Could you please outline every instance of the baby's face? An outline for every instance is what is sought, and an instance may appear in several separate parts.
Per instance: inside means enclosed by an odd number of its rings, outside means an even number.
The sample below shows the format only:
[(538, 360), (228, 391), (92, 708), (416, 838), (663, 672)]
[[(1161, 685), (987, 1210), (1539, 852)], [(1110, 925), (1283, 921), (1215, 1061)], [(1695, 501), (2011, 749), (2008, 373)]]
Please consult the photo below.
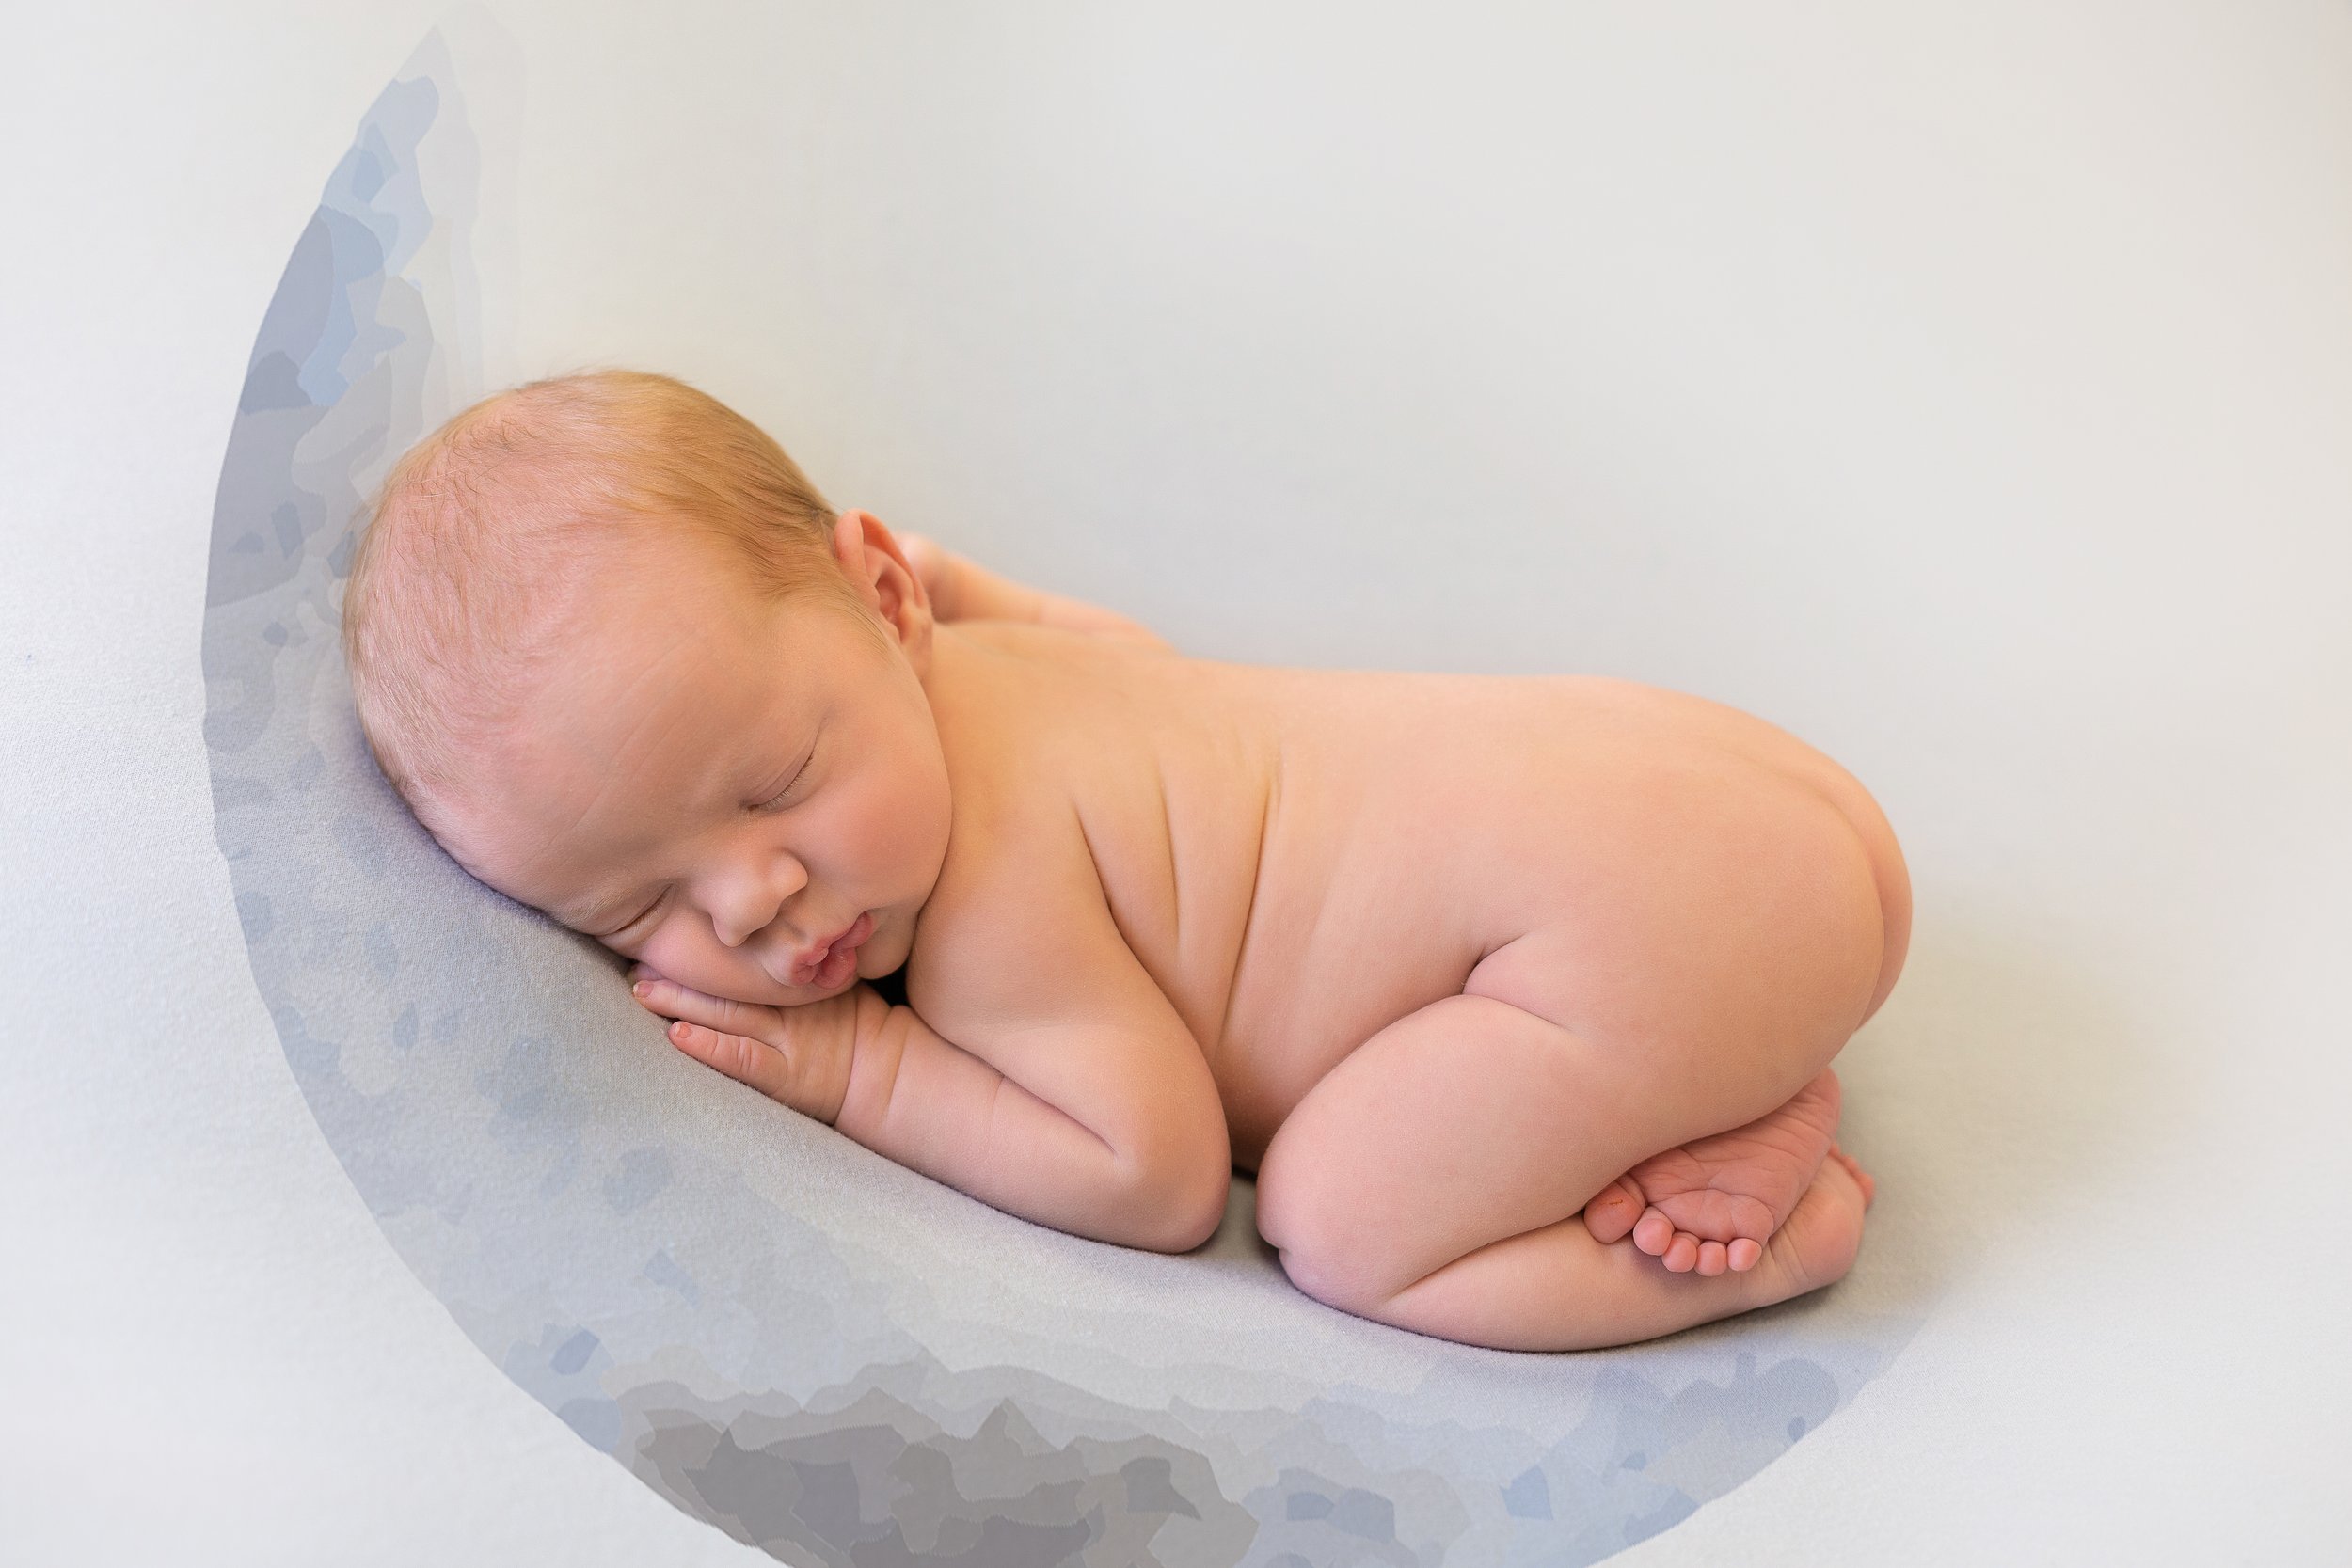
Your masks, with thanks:
[(459, 801), (436, 799), (432, 815), (442, 844), (477, 878), (686, 986), (717, 996), (781, 1006), (818, 1001), (900, 965), (944, 861), (950, 821), (947, 770), (922, 677), (928, 668), (929, 607), (895, 552), (865, 532), (837, 546), (864, 562), (844, 562), (894, 629), (887, 651), (844, 610), (806, 597), (769, 605), (737, 585), (705, 550), (652, 546), (594, 590), (581, 622), (596, 633), (556, 661), (520, 720), (490, 748)]

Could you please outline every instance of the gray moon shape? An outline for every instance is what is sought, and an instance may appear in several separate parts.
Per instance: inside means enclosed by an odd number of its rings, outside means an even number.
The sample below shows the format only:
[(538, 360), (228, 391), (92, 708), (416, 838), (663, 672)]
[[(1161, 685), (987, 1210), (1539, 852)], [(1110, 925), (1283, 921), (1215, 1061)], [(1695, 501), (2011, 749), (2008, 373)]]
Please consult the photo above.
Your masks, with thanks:
[(1593, 1562), (1670, 1526), (1754, 1474), (1844, 1404), (1916, 1328), (1816, 1298), (1647, 1346), (1580, 1355), (1522, 1355), (1454, 1345), (1332, 1313), (1293, 1291), (1250, 1229), (1247, 1181), (1218, 1242), (1188, 1258), (1133, 1252), (1032, 1227), (904, 1170), (666, 1050), (601, 949), (470, 880), (416, 825), (378, 774), (357, 730), (337, 639), (339, 594), (362, 499), (403, 448), (481, 393), (482, 267), (514, 214), (484, 198), (485, 160), (504, 155), (481, 111), (514, 81), (513, 43), (482, 22), (436, 29), (368, 110), (294, 249), (250, 354), (216, 496), (202, 647), (215, 826), (255, 978), (301, 1092), (357, 1190), (405, 1262), (503, 1374), (680, 1509), (787, 1561), (853, 1563), (1274, 1565)]

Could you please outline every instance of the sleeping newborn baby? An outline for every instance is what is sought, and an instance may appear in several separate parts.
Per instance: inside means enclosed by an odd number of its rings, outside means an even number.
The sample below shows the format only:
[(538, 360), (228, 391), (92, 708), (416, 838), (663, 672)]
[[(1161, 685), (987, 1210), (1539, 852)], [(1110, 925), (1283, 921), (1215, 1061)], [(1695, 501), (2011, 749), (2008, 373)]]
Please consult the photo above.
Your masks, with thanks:
[[(1130, 1247), (1188, 1251), (1219, 1227), (1233, 1168), (1256, 1174), (1258, 1227), (1298, 1289), (1341, 1310), (1436, 1337), (1511, 1350), (1561, 1350), (1631, 1342), (1809, 1291), (1842, 1276), (1857, 1253), (1871, 1180), (1833, 1144), (1840, 1101), (1830, 1061), (1896, 984), (1911, 921), (1905, 862), (1873, 799), (1838, 766), (1769, 723), (1694, 697), (1597, 676), (1516, 678), (1257, 668), (1185, 657), (1120, 615), (1017, 585), (859, 511), (834, 512), (774, 441), (721, 404), (666, 376), (605, 372), (540, 382), (486, 399), (405, 453), (389, 475), (351, 569), (342, 631), (362, 725), (379, 764), (425, 828), (474, 877), (632, 959), (635, 994), (691, 1057), (902, 1164), (1032, 1222)], [(868, 983), (902, 972), (903, 1004)]]

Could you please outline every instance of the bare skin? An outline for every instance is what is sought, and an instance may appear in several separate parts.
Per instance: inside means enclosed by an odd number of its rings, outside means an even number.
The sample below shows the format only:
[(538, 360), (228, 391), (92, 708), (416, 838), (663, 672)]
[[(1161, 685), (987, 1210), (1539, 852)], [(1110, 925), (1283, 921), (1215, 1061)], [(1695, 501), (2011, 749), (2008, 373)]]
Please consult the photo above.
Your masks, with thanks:
[[(1185, 658), (1124, 617), (1024, 589), (853, 512), (836, 529), (834, 554), (889, 645), (837, 613), (738, 605), (715, 564), (662, 562), (663, 594), (615, 588), (596, 654), (554, 682), (473, 793), (439, 804), (427, 823), (474, 874), (638, 959), (638, 996), (694, 1057), (911, 1166), (1037, 1222), (1129, 1245), (1185, 1251), (1215, 1231), (1232, 1168), (1257, 1175), (1259, 1228), (1301, 1290), (1346, 1312), (1442, 1338), (1524, 1351), (1624, 1344), (1787, 1298), (1842, 1277), (1858, 1248), (1869, 1180), (1837, 1149), (1834, 1055), (1894, 987), (1909, 936), (1909, 885), (1892, 831), (1851, 775), (1769, 723), (1698, 698), (1598, 676), (1493, 677), (1264, 669)], [(891, 1006), (862, 981), (905, 963), (908, 1006)], [(815, 774), (754, 810), (754, 797), (799, 767)]]
[(1753, 1267), (1766, 1240), (1795, 1208), (1814, 1172), (1833, 1149), (1841, 1095), (1836, 1074), (1827, 1069), (1788, 1102), (1745, 1127), (1670, 1149), (1640, 1164), (1585, 1204), (1585, 1226), (1604, 1243), (1630, 1234), (1639, 1250), (1661, 1258), (1669, 1270), (1710, 1275)]

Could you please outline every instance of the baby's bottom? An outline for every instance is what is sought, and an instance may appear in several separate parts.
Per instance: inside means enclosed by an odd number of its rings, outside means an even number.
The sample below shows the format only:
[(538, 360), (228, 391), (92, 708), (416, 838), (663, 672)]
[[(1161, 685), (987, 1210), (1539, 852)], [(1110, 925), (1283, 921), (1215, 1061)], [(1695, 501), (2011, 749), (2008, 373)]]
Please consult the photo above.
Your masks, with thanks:
[[(1561, 980), (1580, 972), (1567, 933), (1540, 930), (1487, 957), (1460, 995), (1446, 997), (1390, 1024), (1340, 1062), (1297, 1103), (1268, 1147), (1258, 1172), (1258, 1225), (1294, 1282), (1310, 1295), (1353, 1314), (1449, 1339), (1511, 1350), (1568, 1350), (1632, 1342), (1795, 1296), (1842, 1277), (1858, 1249), (1868, 1180), (1820, 1134), (1785, 1218), (1743, 1270), (1648, 1255), (1617, 1225), (1599, 1241), (1581, 1212), (1651, 1157), (1771, 1117), (1804, 1091), (1819, 1097), (1826, 1065), (1890, 988), (1877, 888), (1860, 864), (1846, 895), (1825, 901), (1804, 930), (1780, 927), (1775, 962), (1723, 965), (1708, 983), (1617, 969), (1614, 998)], [(1568, 1017), (1613, 1020), (1618, 1037), (1603, 1042), (1559, 1021)]]

